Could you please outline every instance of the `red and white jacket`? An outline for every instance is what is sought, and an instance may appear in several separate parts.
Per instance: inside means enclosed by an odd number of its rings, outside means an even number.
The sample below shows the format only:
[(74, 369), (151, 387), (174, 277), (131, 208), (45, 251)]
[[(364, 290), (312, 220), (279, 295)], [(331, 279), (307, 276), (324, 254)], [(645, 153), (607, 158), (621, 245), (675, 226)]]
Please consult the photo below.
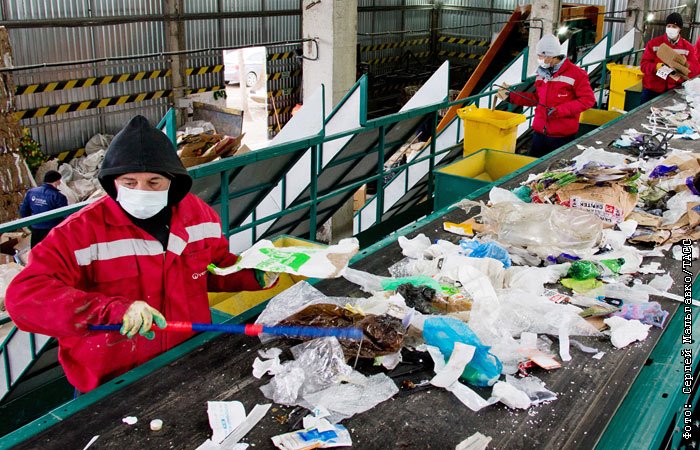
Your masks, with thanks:
[[(511, 92), (509, 96), (509, 102), (523, 106), (536, 106), (532, 127), (534, 131), (552, 137), (566, 137), (576, 134), (579, 128), (579, 117), (582, 112), (594, 106), (596, 102), (588, 77), (587, 72), (566, 59), (558, 70), (553, 75), (551, 79), (547, 80), (538, 74), (535, 83), (536, 93), (523, 92), (515, 93)], [(556, 108), (552, 114), (548, 115), (547, 108)]]
[(689, 78), (693, 78), (700, 73), (700, 65), (698, 62), (696, 51), (692, 44), (685, 39), (681, 37), (676, 44), (671, 43), (666, 35), (664, 34), (650, 40), (646, 45), (640, 65), (640, 68), (644, 75), (642, 81), (643, 87), (657, 93), (662, 93), (680, 86), (684, 80), (676, 81), (669, 77), (665, 80), (656, 75), (658, 63), (662, 62), (656, 53), (661, 44), (666, 44), (676, 51), (677, 53), (686, 57), (689, 64)]
[(247, 270), (223, 277), (207, 273), (207, 265), (212, 262), (222, 267), (233, 265), (238, 257), (230, 252), (227, 239), (223, 236), (218, 216), (208, 205), (190, 193), (173, 208), (167, 251), (154, 237), (132, 223), (114, 199), (106, 196), (69, 217), (51, 231), (47, 238), (31, 251), (29, 264), (11, 282), (6, 293), (6, 308), (19, 329), (57, 337), (59, 344), (59, 359), (70, 382), (81, 392), (85, 392), (147, 361), (191, 337), (188, 333), (155, 333), (155, 339), (150, 341), (140, 336), (128, 339), (117, 332), (87, 331), (87, 325), (121, 323), (123, 315), (134, 300), (144, 300), (171, 321), (211, 322), (207, 291), (231, 292), (261, 289), (253, 270)]

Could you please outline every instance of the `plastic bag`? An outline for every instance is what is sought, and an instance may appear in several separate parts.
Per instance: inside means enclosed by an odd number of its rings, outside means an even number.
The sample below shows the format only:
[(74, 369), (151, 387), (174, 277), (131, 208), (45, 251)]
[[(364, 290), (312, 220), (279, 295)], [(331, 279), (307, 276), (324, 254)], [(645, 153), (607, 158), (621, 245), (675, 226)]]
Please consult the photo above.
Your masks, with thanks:
[(338, 244), (322, 248), (302, 247), (275, 247), (271, 241), (265, 240), (258, 241), (254, 246), (244, 251), (237, 262), (232, 266), (220, 269), (212, 264), (207, 269), (217, 275), (227, 275), (248, 268), (252, 268), (264, 271), (281, 272), (313, 278), (335, 278), (341, 276), (346, 269), (349, 261), (359, 251), (359, 243), (356, 238), (341, 239)]
[(303, 395), (303, 404), (317, 408), (324, 407), (332, 414), (327, 418), (330, 422), (335, 423), (368, 410), (380, 403), (391, 398), (399, 391), (393, 380), (382, 373), (366, 377), (354, 371), (348, 383), (331, 385), (325, 389)]
[(518, 336), (525, 332), (540, 334), (559, 335), (562, 324), (567, 324), (567, 330), (569, 335), (595, 336), (600, 334), (597, 329), (579, 315), (580, 309), (576, 306), (564, 304), (556, 304), (544, 297), (520, 290), (511, 289), (501, 291), (499, 296), (500, 306), (497, 322), (500, 330), (507, 333), (511, 336)]
[(498, 187), (493, 187), (489, 193), (489, 203), (494, 204), (506, 202), (522, 202), (522, 200), (515, 192), (511, 191)]
[[(568, 253), (573, 253), (580, 250), (591, 250), (601, 241), (603, 225), (600, 219), (591, 213), (558, 205), (547, 204), (501, 203), (489, 208), (482, 205), (480, 215), (484, 223), (494, 235), (494, 239), (500, 243), (525, 247), (543, 257), (553, 254)], [(463, 201), (460, 205), (468, 212), (472, 206), (480, 205), (471, 201)]]
[(426, 286), (415, 286), (409, 283), (405, 283), (397, 287), (396, 292), (404, 298), (406, 305), (424, 314), (431, 314), (435, 312), (435, 308), (432, 304), (436, 297), (436, 290)]
[(293, 348), (292, 352), (296, 359), (283, 364), (282, 371), (275, 375), (269, 384), (262, 386), (261, 390), (266, 397), (278, 403), (289, 405), (296, 404), (301, 394), (315, 392), (340, 381), (340, 377), (349, 375), (352, 371), (351, 367), (345, 363), (345, 357), (341, 346), (337, 339), (329, 337), (312, 340)]
[(465, 368), (461, 378), (476, 386), (491, 386), (497, 381), (503, 366), (496, 356), (489, 352), (489, 347), (483, 345), (477, 335), (464, 323), (456, 319), (445, 317), (431, 317), (424, 320), (423, 335), (426, 343), (438, 347), (443, 355), (448, 358), (452, 352), (456, 341), (475, 347), (474, 356)]
[(530, 399), (532, 405), (536, 405), (540, 403), (553, 401), (557, 399), (556, 394), (545, 388), (545, 383), (538, 378), (532, 375), (524, 378), (517, 378), (506, 374), (506, 381), (513, 386), (527, 394)]
[(347, 309), (333, 304), (314, 304), (307, 307), (282, 321), (279, 325), (296, 326), (309, 326), (329, 328), (340, 327), (357, 327), (362, 328), (364, 335), (361, 346), (356, 342), (341, 341), (347, 356), (352, 357), (356, 356), (359, 347), (360, 357), (369, 358), (395, 353), (400, 350), (403, 343), (405, 328), (400, 319), (387, 315), (375, 315), (371, 314), (363, 315), (354, 313)]
[(618, 316), (630, 320), (638, 320), (644, 324), (651, 325), (662, 328), (669, 314), (667, 311), (661, 309), (661, 305), (657, 302), (650, 302), (646, 304), (634, 304), (628, 305), (626, 304), (621, 307), (620, 311), (613, 313), (613, 316)]
[(492, 241), (486, 242), (479, 242), (479, 240), (476, 239), (472, 240), (460, 240), (460, 247), (467, 256), (474, 258), (490, 258), (498, 260), (502, 263), (504, 268), (509, 268), (511, 265), (511, 260), (507, 251), (497, 243)]
[(622, 257), (617, 259), (602, 259), (597, 262), (589, 261), (574, 261), (571, 266), (568, 272), (568, 276), (576, 280), (584, 280), (592, 278), (598, 278), (608, 276), (618, 275), (622, 266), (624, 265), (625, 261)]
[(425, 250), (429, 248), (431, 245), (430, 239), (421, 233), (412, 239), (407, 238), (404, 236), (398, 236), (398, 243), (402, 250), (403, 255), (415, 259), (422, 259)]

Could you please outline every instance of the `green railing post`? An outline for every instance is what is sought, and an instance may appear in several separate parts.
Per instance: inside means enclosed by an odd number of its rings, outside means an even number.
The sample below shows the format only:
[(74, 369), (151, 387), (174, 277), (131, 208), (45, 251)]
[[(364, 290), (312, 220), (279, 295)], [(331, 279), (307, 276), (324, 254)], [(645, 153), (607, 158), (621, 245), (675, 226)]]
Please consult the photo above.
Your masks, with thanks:
[(310, 198), (311, 202), (310, 207), (309, 239), (314, 240), (317, 232), (317, 221), (318, 205), (317, 201), (318, 193), (318, 183), (319, 165), (320, 157), (322, 154), (323, 149), (322, 144), (318, 144), (312, 148), (310, 170)]
[(434, 175), (433, 171), (435, 167), (436, 147), (437, 134), (438, 116), (438, 110), (435, 110), (432, 114), (432, 118), (431, 122), (430, 133), (431, 138), (430, 145), (429, 173), (428, 174), (429, 179), (428, 182), (428, 195), (432, 197), (434, 190)]
[(385, 169), (384, 171), (385, 148), (385, 127), (381, 126), (379, 129), (377, 161), (377, 170), (379, 177), (377, 181), (376, 198), (376, 223), (381, 222), (384, 206), (384, 177)]
[(224, 236), (229, 237), (230, 218), (229, 215), (229, 170), (225, 170), (220, 173), (220, 201), (221, 199), (220, 213), (222, 225), (222, 232)]
[(174, 108), (170, 108), (163, 117), (160, 121), (157, 126), (158, 129), (165, 129), (166, 134), (175, 147), (177, 149), (176, 124), (176, 113)]

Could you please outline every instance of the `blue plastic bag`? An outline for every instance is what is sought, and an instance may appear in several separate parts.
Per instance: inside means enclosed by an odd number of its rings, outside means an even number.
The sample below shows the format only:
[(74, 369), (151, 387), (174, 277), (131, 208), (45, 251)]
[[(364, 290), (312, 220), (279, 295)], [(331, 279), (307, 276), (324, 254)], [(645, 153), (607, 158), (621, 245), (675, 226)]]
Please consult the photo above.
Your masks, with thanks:
[(503, 264), (504, 268), (509, 268), (511, 265), (511, 259), (509, 253), (505, 249), (495, 242), (491, 241), (482, 243), (475, 239), (475, 240), (460, 240), (460, 246), (462, 250), (470, 250), (470, 252), (464, 252), (467, 256), (475, 258), (490, 258), (498, 260)]
[(498, 379), (502, 370), (502, 364), (498, 358), (489, 352), (490, 347), (483, 345), (477, 335), (471, 330), (467, 324), (457, 319), (448, 317), (429, 317), (424, 321), (423, 336), (427, 344), (438, 347), (447, 360), (451, 355), (456, 341), (476, 347), (473, 358), (467, 365), (460, 377), (472, 385), (485, 387), (493, 385)]

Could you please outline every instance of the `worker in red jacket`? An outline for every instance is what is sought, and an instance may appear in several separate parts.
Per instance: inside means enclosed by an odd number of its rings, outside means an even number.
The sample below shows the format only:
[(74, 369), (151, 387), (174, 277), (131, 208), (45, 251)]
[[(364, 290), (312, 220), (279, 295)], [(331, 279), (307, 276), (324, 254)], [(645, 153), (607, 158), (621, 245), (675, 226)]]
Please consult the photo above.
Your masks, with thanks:
[(498, 90), (498, 97), (520, 106), (536, 106), (534, 119), (532, 123), (533, 132), (530, 156), (541, 157), (574, 140), (579, 128), (579, 117), (582, 112), (594, 106), (596, 101), (586, 72), (568, 60), (563, 53), (558, 38), (551, 34), (542, 37), (537, 45), (538, 65), (535, 84), (536, 92), (530, 93), (509, 91), (506, 86)]
[[(273, 286), (278, 275), (251, 270), (245, 270), (226, 276), (216, 276), (206, 271), (210, 262), (223, 267), (235, 264), (237, 256), (231, 253), (218, 216), (207, 204), (189, 192), (192, 181), (168, 138), (141, 116), (135, 116), (111, 142), (98, 176), (100, 183), (108, 194), (66, 219), (31, 253), (29, 263), (11, 283), (6, 291), (6, 308), (16, 325), (23, 330), (57, 337), (59, 345), (59, 359), (69, 381), (79, 392), (85, 392), (147, 361), (191, 337), (188, 333), (154, 333), (151, 326), (166, 327), (166, 321), (211, 322), (207, 291), (229, 292), (259, 290)], [(88, 326), (122, 323), (121, 334), (88, 330)]]
[(666, 19), (666, 27), (664, 35), (653, 38), (646, 44), (640, 67), (643, 73), (641, 103), (646, 102), (669, 90), (679, 87), (685, 80), (679, 76), (670, 75), (664, 79), (656, 73), (665, 65), (657, 55), (657, 51), (662, 44), (666, 44), (679, 54), (686, 57), (690, 71), (689, 78), (697, 76), (700, 72), (696, 51), (690, 42), (680, 36), (680, 32), (683, 27), (683, 20), (679, 13), (673, 12)]

